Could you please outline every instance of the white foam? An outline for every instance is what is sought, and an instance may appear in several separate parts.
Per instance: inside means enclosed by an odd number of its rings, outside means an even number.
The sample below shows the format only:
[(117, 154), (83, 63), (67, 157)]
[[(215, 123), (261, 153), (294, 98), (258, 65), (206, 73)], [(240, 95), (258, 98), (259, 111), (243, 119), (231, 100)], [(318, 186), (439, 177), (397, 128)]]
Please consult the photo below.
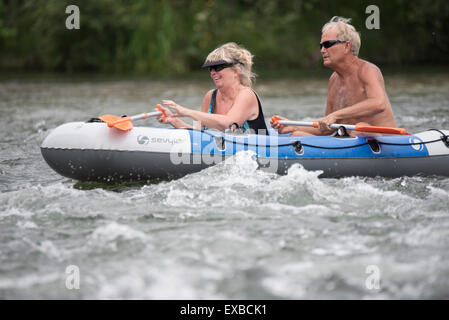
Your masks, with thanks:
[(213, 283), (220, 278), (220, 274), (211, 268), (203, 267), (199, 271), (195, 266), (187, 267), (183, 266), (171, 259), (165, 259), (165, 260), (155, 264), (140, 263), (124, 264), (127, 272), (114, 273), (113, 278), (103, 274), (100, 280), (100, 288), (92, 298), (97, 299), (183, 299), (187, 300), (194, 299), (221, 299), (224, 297), (215, 293), (215, 287)]
[(17, 224), (18, 227), (22, 229), (37, 229), (38, 227), (34, 222), (30, 221), (18, 221)]
[(144, 243), (148, 242), (150, 238), (148, 235), (140, 231), (134, 229), (129, 226), (117, 223), (118, 222), (111, 222), (107, 224), (96, 228), (89, 238), (88, 243), (91, 247), (107, 248), (116, 252), (117, 248), (117, 240), (138, 240)]
[(430, 191), (430, 195), (429, 200), (434, 201), (441, 201), (441, 202), (449, 204), (449, 191), (436, 187), (430, 185), (425, 187)]
[(0, 289), (26, 289), (34, 287), (34, 286), (43, 285), (59, 281), (61, 280), (61, 274), (56, 273), (38, 274), (33, 273), (25, 276), (20, 277), (6, 278), (0, 278)]
[(2, 210), (0, 213), (0, 218), (8, 217), (13, 216), (17, 216), (27, 218), (31, 218), (34, 214), (34, 213), (28, 210), (20, 208), (13, 207)]
[(27, 243), (36, 250), (42, 253), (48, 257), (48, 258), (53, 259), (59, 261), (63, 261), (66, 257), (70, 256), (68, 251), (59, 249), (52, 241), (48, 240), (44, 240), (40, 243), (36, 243), (31, 240), (27, 238), (23, 238), (22, 240)]

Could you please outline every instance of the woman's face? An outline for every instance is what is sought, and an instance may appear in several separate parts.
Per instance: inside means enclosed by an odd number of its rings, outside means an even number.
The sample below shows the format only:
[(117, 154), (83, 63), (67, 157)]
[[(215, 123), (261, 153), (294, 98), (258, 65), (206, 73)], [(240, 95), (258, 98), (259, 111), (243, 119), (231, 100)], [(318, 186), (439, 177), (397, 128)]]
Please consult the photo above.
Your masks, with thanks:
[(222, 87), (226, 87), (235, 84), (236, 82), (239, 83), (239, 75), (238, 68), (232, 67), (228, 67), (218, 71), (214, 68), (211, 68), (210, 73), (210, 75), (215, 84), (217, 88)]

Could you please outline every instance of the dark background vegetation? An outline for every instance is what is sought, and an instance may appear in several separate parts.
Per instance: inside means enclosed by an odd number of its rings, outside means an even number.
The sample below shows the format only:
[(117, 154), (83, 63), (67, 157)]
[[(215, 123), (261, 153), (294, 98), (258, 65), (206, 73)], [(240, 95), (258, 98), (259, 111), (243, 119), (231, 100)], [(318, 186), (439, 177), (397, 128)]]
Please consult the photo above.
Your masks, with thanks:
[[(332, 1), (302, 0), (281, 1), (219, 0), (82, 0), (78, 1), (52, 0), (0, 0), (0, 69), (4, 71), (72, 72), (85, 71), (140, 74), (184, 74), (198, 69), (209, 52), (220, 44), (233, 41), (245, 46), (255, 55), (256, 70), (316, 69), (322, 64), (318, 47), (322, 27), (334, 14), (352, 18), (352, 22), (362, 36), (361, 57), (383, 66), (449, 65), (449, 0)], [(65, 26), (66, 15), (65, 7), (75, 3), (80, 9), (80, 30), (67, 30)], [(364, 22), (369, 15), (364, 11), (369, 4), (376, 4), (380, 9), (380, 30), (367, 30)]]

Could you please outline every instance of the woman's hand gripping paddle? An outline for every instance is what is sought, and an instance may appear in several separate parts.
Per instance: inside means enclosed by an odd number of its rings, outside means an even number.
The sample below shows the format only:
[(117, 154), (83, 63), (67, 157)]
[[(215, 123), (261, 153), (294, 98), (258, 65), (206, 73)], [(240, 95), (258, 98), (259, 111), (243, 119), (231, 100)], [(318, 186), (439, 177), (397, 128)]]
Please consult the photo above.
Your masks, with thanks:
[(167, 118), (166, 117), (165, 111), (161, 108), (160, 104), (156, 106), (157, 111), (135, 115), (130, 117), (120, 117), (112, 115), (104, 115), (99, 117), (99, 119), (107, 123), (108, 127), (113, 127), (123, 131), (128, 131), (134, 128), (132, 121), (144, 119), (155, 116), (162, 115), (163, 119)]

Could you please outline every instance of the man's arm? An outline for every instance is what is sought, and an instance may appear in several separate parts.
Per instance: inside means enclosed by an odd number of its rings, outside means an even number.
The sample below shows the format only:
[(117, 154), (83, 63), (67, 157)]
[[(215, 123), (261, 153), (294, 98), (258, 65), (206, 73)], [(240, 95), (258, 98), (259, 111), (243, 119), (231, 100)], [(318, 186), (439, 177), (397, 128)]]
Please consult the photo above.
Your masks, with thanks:
[(386, 107), (386, 98), (382, 75), (379, 69), (375, 66), (371, 64), (367, 64), (363, 66), (359, 76), (364, 86), (367, 98), (364, 100), (355, 104), (328, 114), (328, 115), (319, 121), (321, 128), (331, 129), (327, 126), (332, 123), (345, 123), (346, 120), (357, 118), (365, 118), (373, 116), (384, 111)]

